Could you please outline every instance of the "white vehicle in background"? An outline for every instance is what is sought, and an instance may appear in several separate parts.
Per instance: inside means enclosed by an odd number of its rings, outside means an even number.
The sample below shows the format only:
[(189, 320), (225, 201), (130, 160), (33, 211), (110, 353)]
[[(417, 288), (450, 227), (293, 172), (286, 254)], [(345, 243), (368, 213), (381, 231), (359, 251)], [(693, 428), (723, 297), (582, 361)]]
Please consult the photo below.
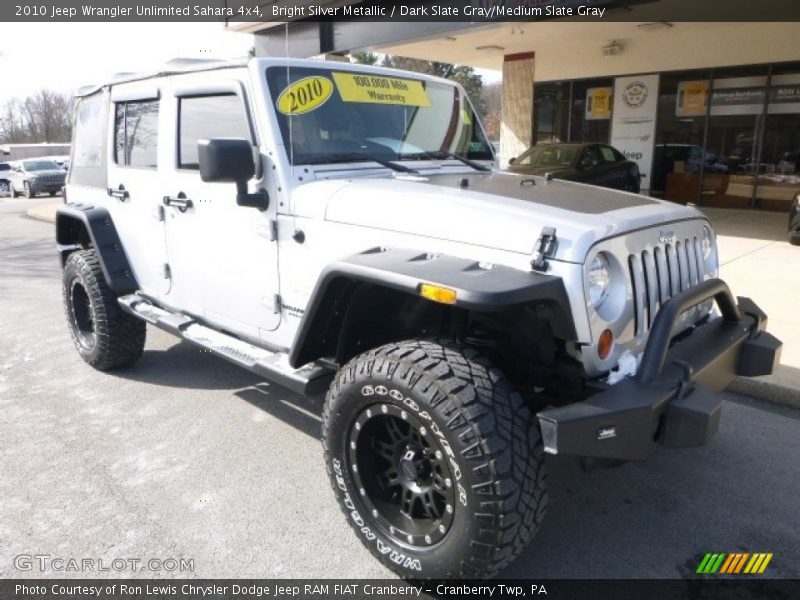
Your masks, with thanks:
[(765, 331), (766, 316), (750, 299), (735, 299), (719, 278), (716, 240), (708, 220), (697, 210), (632, 194), (552, 179), (492, 171), (496, 159), (463, 88), (449, 81), (413, 73), (334, 62), (252, 58), (246, 62), (173, 63), (148, 75), (131, 75), (84, 90), (78, 101), (66, 203), (58, 211), (56, 228), (67, 320), (77, 351), (91, 365), (102, 371), (132, 364), (144, 351), (146, 324), (158, 327), (302, 394), (327, 391), (322, 432), (326, 464), (336, 497), (356, 535), (379, 560), (405, 577), (485, 577), (495, 574), (521, 552), (541, 524), (547, 501), (544, 453), (573, 455), (595, 464), (647, 458), (658, 446), (703, 446), (717, 432), (722, 402), (717, 394), (735, 377), (770, 374), (782, 344)]
[(10, 196), (15, 197), (21, 193), (29, 198), (33, 198), (40, 194), (47, 194), (54, 197), (65, 186), (66, 172), (57, 162), (48, 158), (36, 158), (22, 160), (12, 163), (8, 181)]

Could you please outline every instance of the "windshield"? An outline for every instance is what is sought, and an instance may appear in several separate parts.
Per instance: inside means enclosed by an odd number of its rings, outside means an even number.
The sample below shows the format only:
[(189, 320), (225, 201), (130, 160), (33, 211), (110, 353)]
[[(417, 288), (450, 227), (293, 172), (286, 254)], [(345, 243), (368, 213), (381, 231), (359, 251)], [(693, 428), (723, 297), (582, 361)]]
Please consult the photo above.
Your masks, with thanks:
[(578, 148), (567, 146), (535, 146), (524, 153), (513, 164), (518, 165), (543, 166), (556, 166), (561, 167), (572, 166), (576, 161), (578, 153)]
[(60, 170), (61, 168), (56, 162), (48, 160), (40, 160), (36, 161), (23, 161), (24, 170), (29, 171), (56, 170)]
[(269, 67), (266, 75), (284, 142), (292, 165), (364, 159), (397, 160), (417, 158), (444, 158), (449, 154), (475, 160), (494, 160), (494, 156), (469, 102), (456, 86), (413, 79), (405, 75), (398, 77), (319, 68)]

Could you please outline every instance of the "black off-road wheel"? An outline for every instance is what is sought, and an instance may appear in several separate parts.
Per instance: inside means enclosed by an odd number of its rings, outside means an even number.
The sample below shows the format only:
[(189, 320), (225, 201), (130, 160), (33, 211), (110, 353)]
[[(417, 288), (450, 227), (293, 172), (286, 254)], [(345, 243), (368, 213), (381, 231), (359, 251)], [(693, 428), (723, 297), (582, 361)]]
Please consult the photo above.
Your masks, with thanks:
[(405, 341), (383, 346), (355, 358), (341, 369), (327, 394), (323, 419), (323, 442), (328, 472), (340, 506), (362, 543), (386, 566), (406, 578), (490, 577), (511, 562), (528, 544), (543, 520), (547, 501), (543, 452), (540, 433), (532, 414), (502, 374), (472, 350), (447, 341)]
[(141, 355), (145, 344), (146, 326), (144, 322), (124, 313), (117, 303), (117, 297), (107, 286), (97, 255), (93, 249), (72, 252), (65, 265), (63, 275), (63, 298), (70, 334), (77, 349), (83, 359), (94, 368), (103, 371), (134, 363)]

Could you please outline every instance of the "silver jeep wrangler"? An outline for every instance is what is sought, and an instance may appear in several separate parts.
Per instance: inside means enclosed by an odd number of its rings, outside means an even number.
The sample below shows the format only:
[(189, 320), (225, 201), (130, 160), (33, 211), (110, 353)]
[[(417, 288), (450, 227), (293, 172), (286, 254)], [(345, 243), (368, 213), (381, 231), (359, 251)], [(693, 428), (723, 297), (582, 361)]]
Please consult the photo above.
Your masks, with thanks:
[(544, 516), (547, 501), (544, 453), (573, 455), (597, 465), (646, 459), (658, 446), (689, 447), (705, 445), (719, 427), (722, 391), (735, 376), (768, 375), (778, 362), (781, 343), (765, 331), (767, 317), (749, 298), (734, 298), (718, 275), (717, 247), (711, 225), (698, 210), (629, 193), (495, 171), (495, 157), (463, 88), (449, 81), (395, 70), (307, 60), (251, 59), (245, 62), (172, 63), (150, 74), (128, 75), (82, 91), (78, 102), (66, 204), (58, 210), (56, 233), (62, 265), (66, 316), (76, 348), (87, 363), (102, 371), (132, 364), (144, 351), (146, 323), (158, 327), (304, 395), (327, 391), (322, 431), (325, 459), (334, 492), (354, 532), (378, 559), (404, 577), (491, 576), (510, 562), (533, 537)]

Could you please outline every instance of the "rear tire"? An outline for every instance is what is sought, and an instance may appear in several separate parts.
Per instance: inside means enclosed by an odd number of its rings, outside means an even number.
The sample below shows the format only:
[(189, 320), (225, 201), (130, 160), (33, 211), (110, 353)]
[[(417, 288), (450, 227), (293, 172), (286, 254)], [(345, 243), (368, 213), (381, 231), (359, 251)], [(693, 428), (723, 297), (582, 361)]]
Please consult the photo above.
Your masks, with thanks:
[(354, 358), (339, 371), (327, 395), (323, 419), (323, 443), (329, 476), (339, 504), (362, 543), (385, 565), (405, 578), (490, 577), (507, 565), (525, 548), (543, 520), (547, 501), (544, 459), (540, 433), (533, 416), (508, 381), (473, 350), (452, 343), (413, 340), (386, 345)]
[(144, 322), (127, 314), (119, 307), (116, 296), (107, 285), (96, 252), (92, 249), (73, 252), (68, 258), (63, 271), (63, 299), (71, 337), (81, 357), (94, 368), (103, 371), (134, 363), (141, 355), (145, 344), (146, 326)]

